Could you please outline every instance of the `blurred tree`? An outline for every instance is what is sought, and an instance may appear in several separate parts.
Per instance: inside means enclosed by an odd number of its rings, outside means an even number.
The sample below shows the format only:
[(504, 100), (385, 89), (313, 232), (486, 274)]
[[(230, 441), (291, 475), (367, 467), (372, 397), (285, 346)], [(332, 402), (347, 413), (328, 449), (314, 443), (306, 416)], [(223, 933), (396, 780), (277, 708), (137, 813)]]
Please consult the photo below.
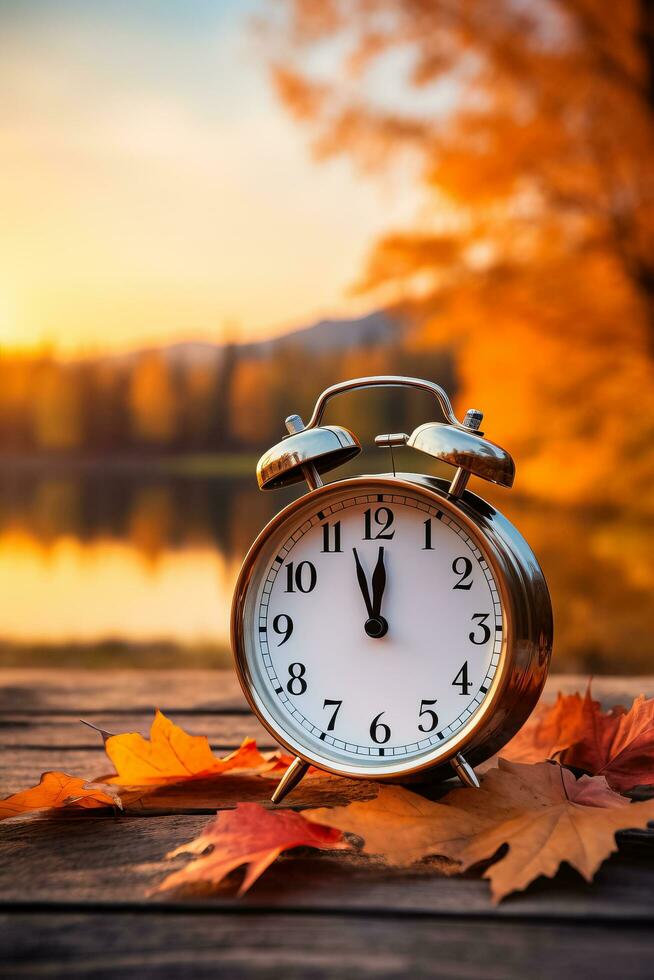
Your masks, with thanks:
[(488, 433), (520, 456), (519, 486), (560, 499), (623, 502), (624, 488), (616, 473), (626, 465), (641, 504), (654, 504), (654, 0), (624, 0), (620, 4), (582, 0), (287, 0), (282, 15), (271, 15), (280, 45), (275, 85), (295, 116), (312, 129), (318, 154), (350, 152), (368, 168), (386, 167), (402, 153), (419, 164), (427, 200), (416, 228), (387, 236), (374, 251), (362, 286), (388, 299), (402, 298), (414, 308), (416, 348), (447, 342), (457, 344), (462, 409), (473, 403), (487, 411)]
[(205, 451), (210, 445), (217, 393), (218, 381), (218, 371), (213, 360), (199, 363), (192, 363), (185, 368), (181, 376), (180, 407), (180, 444), (186, 449), (192, 451)]
[(84, 447), (90, 454), (99, 454), (115, 452), (125, 452), (129, 447), (132, 434), (131, 429), (130, 407), (128, 402), (129, 388), (129, 377), (125, 367), (105, 360), (99, 362), (85, 361), (78, 366), (78, 382), (84, 431)]
[(211, 411), (209, 429), (209, 449), (219, 449), (233, 448), (232, 441), (231, 422), (232, 390), (235, 370), (238, 358), (235, 343), (227, 342), (223, 348), (217, 371), (215, 388)]
[(31, 404), (33, 389), (34, 359), (26, 355), (12, 354), (3, 354), (0, 360), (0, 446), (11, 451), (23, 451), (33, 448), (32, 427), (32, 411)]
[(141, 355), (131, 375), (129, 400), (132, 417), (133, 430), (137, 439), (150, 444), (166, 445), (172, 443), (178, 431), (179, 409), (179, 394), (172, 371), (162, 351), (151, 351)]
[(342, 358), (333, 354), (310, 355), (306, 350), (290, 340), (278, 347), (270, 359), (267, 373), (268, 403), (265, 410), (270, 422), (268, 439), (264, 446), (279, 441), (287, 432), (283, 421), (291, 414), (300, 414), (306, 421), (312, 410), (316, 398), (320, 391), (342, 376)]
[(76, 371), (73, 367), (65, 368), (53, 361), (47, 360), (36, 368), (33, 377), (33, 389), (31, 393), (31, 408), (35, 443), (38, 448), (44, 450), (70, 450), (79, 448), (82, 440), (82, 422), (80, 409), (79, 388), (77, 382)]
[(255, 448), (277, 440), (272, 437), (273, 419), (269, 401), (270, 379), (270, 365), (268, 359), (243, 357), (237, 360), (234, 370), (232, 382), (230, 408), (230, 435), (240, 444), (248, 448)]

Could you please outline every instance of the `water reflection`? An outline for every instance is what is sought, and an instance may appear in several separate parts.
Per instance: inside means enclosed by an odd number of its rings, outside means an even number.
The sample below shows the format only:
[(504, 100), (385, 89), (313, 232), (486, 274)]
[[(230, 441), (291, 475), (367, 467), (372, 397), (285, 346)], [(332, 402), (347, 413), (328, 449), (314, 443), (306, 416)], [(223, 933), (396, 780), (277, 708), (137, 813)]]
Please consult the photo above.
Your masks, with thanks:
[(4, 637), (24, 642), (54, 641), (67, 643), (98, 642), (110, 637), (142, 642), (174, 640), (185, 643), (228, 642), (227, 612), (238, 563), (229, 563), (214, 547), (194, 546), (176, 550), (160, 548), (155, 559), (147, 550), (142, 553), (130, 543), (107, 539), (84, 543), (70, 536), (64, 536), (43, 547), (36, 538), (21, 532), (10, 532), (0, 536), (0, 621)]
[[(87, 472), (50, 474), (20, 471), (0, 473), (0, 640), (21, 643), (93, 643), (112, 638), (136, 643), (162, 641), (227, 645), (230, 596), (242, 557), (257, 532), (293, 493), (258, 493), (253, 479), (225, 479), (139, 474), (98, 469)], [(650, 669), (654, 533), (637, 517), (566, 510), (527, 502), (498, 490), (490, 497), (526, 535), (543, 565), (553, 595), (556, 623), (556, 664), (558, 669), (638, 672)]]
[(0, 473), (0, 641), (26, 643), (99, 643), (111, 638), (135, 643), (166, 642), (228, 645), (231, 595), (242, 557), (258, 530), (290, 496), (279, 495), (274, 499), (259, 493), (249, 480), (223, 480), (114, 472), (108, 469), (50, 475), (28, 472)]

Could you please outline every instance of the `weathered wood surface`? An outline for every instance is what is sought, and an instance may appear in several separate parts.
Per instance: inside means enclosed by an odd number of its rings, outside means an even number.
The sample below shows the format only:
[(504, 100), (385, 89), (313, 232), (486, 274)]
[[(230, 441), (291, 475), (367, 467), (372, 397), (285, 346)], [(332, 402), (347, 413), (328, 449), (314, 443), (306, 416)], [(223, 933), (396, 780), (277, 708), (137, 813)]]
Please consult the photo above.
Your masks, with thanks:
[(139, 820), (80, 817), (15, 821), (11, 835), (4, 832), (0, 841), (0, 908), (20, 906), (78, 906), (82, 902), (120, 905), (147, 911), (156, 902), (170, 908), (266, 909), (339, 911), (353, 909), (386, 913), (390, 910), (439, 915), (481, 915), (488, 918), (532, 920), (544, 917), (586, 920), (591, 907), (594, 920), (654, 923), (652, 880), (654, 865), (629, 852), (613, 859), (600, 871), (594, 890), (570, 870), (551, 882), (544, 881), (497, 906), (489, 904), (487, 883), (475, 877), (445, 877), (435, 874), (431, 862), (423, 862), (407, 870), (391, 869), (354, 854), (319, 855), (307, 850), (278, 860), (242, 899), (234, 900), (234, 883), (227, 881), (217, 894), (207, 898), (148, 895), (171, 870), (185, 862), (164, 860), (165, 854), (195, 836), (206, 823), (206, 816), (173, 815)]
[[(3, 748), (12, 746), (36, 750), (85, 748), (103, 752), (102, 738), (89, 726), (80, 723), (81, 712), (48, 716), (48, 709), (37, 714), (26, 712), (0, 712), (0, 744)], [(200, 715), (172, 709), (173, 719), (188, 732), (207, 736), (213, 748), (227, 749), (241, 743), (246, 736), (254, 737), (261, 748), (275, 748), (273, 739), (252, 715), (215, 714)], [(144, 710), (137, 712), (87, 712), (86, 720), (95, 727), (113, 734), (130, 731), (148, 732), (153, 716), (153, 710)]]
[(357, 978), (361, 979), (431, 977), (456, 980), (503, 980), (510, 977), (540, 980), (609, 977), (632, 980), (651, 976), (652, 927), (636, 924), (615, 929), (602, 922), (579, 927), (579, 923), (554, 920), (525, 925), (510, 923), (499, 929), (497, 923), (468, 917), (442, 917), (371, 913), (326, 915), (302, 912), (273, 914), (243, 910), (237, 915), (211, 913), (203, 916), (195, 910), (164, 915), (158, 908), (146, 915), (135, 915), (132, 910), (95, 908), (88, 910), (49, 909), (4, 916), (0, 920), (0, 941), (7, 952), (3, 964), (6, 977), (89, 977), (95, 980), (155, 977), (159, 980), (239, 978)]
[[(192, 796), (169, 787), (155, 801), (165, 816), (95, 814), (25, 817), (0, 824), (0, 976), (233, 977), (399, 977), (414, 976), (514, 978), (528, 976), (650, 977), (654, 945), (654, 847), (634, 841), (604, 866), (591, 888), (569, 869), (552, 881), (541, 880), (495, 908), (489, 901), (487, 883), (474, 877), (443, 877), (434, 861), (397, 872), (358, 856), (297, 852), (281, 860), (240, 900), (230, 880), (211, 898), (148, 895), (174, 866), (164, 854), (197, 834), (212, 810), (222, 805), (213, 788), (197, 786)], [(249, 714), (232, 675), (224, 672), (64, 672), (7, 670), (0, 672), (0, 796), (35, 783), (43, 770), (61, 769), (90, 778), (109, 771), (99, 735), (77, 722), (80, 716), (109, 731), (148, 730), (156, 705), (193, 733), (207, 734), (215, 748), (228, 752), (250, 734), (267, 748), (273, 744)], [(654, 694), (654, 678), (597, 678), (592, 691), (606, 704), (628, 701), (637, 693)], [(299, 802), (339, 802), (365, 790), (365, 784), (317, 778)], [(229, 787), (228, 797), (267, 799), (273, 780), (251, 780)], [(552, 678), (548, 691), (584, 689), (586, 678)]]

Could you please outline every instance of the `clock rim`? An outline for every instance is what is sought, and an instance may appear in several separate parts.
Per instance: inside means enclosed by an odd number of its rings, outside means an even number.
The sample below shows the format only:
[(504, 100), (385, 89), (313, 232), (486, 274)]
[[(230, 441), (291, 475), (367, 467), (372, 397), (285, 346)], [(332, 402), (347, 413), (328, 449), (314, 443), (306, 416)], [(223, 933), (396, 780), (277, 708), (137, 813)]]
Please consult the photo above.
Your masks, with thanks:
[[(520, 636), (524, 631), (524, 602), (526, 595), (523, 578), (527, 571), (511, 541), (511, 530), (533, 559), (548, 598), (545, 582), (537, 562), (527, 545), (512, 525), (480, 497), (466, 491), (463, 497), (454, 499), (447, 494), (448, 482), (417, 474), (369, 474), (333, 481), (306, 493), (286, 506), (273, 517), (259, 533), (245, 556), (235, 587), (231, 615), (231, 641), (237, 675), (247, 701), (259, 721), (281, 746), (304, 761), (334, 775), (383, 781), (400, 781), (447, 768), (443, 775), (452, 775), (447, 764), (459, 753), (465, 752), (466, 758), (477, 763), (491, 755), (497, 743), (504, 744), (520, 727), (535, 705), (545, 680), (551, 647), (551, 627), (545, 666), (539, 673), (531, 663), (532, 676), (525, 687), (518, 651)], [(245, 647), (244, 613), (257, 561), (270, 537), (299, 511), (309, 508), (324, 496), (369, 486), (393, 493), (405, 491), (423, 496), (449, 512), (466, 528), (490, 565), (500, 595), (503, 618), (503, 635), (500, 659), (489, 693), (477, 710), (453, 737), (423, 754), (403, 761), (390, 760), (373, 765), (341, 763), (297, 742), (286, 732), (282, 730), (253, 683)], [(493, 731), (492, 718), (507, 714), (501, 732)], [(504, 527), (494, 525), (492, 517), (500, 517)], [(547, 647), (546, 627), (541, 633)], [(517, 560), (519, 575), (513, 566)]]

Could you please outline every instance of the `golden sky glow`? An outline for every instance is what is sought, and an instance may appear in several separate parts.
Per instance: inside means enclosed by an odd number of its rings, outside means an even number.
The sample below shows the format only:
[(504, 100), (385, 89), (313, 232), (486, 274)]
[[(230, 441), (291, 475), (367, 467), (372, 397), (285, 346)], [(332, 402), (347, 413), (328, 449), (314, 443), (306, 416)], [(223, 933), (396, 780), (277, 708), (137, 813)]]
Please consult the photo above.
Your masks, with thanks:
[(261, 48), (249, 26), (259, 0), (190, 0), (183, 4), (62, 0), (55, 5), (28, 1), (0, 5), (0, 344), (15, 346), (49, 344), (64, 352), (125, 348), (193, 336), (218, 340), (226, 330), (250, 337), (304, 324), (321, 315), (343, 315), (364, 309), (348, 293), (378, 232), (412, 214), (415, 202), (410, 192), (361, 180), (345, 162), (314, 164), (304, 134), (288, 119), (272, 93)]

